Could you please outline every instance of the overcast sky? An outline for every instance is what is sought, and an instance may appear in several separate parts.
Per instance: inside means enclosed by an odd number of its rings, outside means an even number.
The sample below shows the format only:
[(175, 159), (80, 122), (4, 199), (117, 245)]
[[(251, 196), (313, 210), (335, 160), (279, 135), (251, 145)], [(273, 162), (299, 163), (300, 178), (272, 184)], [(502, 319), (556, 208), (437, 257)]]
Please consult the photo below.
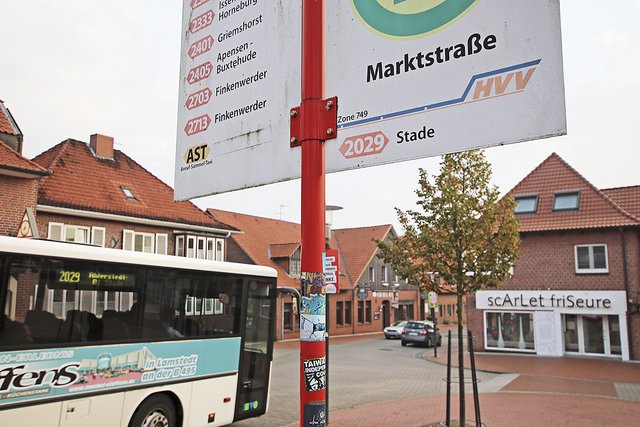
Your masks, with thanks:
[[(31, 158), (69, 137), (88, 142), (90, 134), (100, 133), (115, 137), (116, 147), (168, 184), (173, 185), (182, 4), (182, 0), (31, 0), (27, 1), (1, 0), (2, 22), (0, 26), (0, 98), (12, 112), (25, 136), (23, 155)], [(640, 87), (640, 0), (561, 0), (564, 66), (568, 128), (566, 136), (488, 149), (487, 155), (493, 166), (495, 184), (505, 193), (552, 152), (556, 152), (598, 188), (640, 185), (640, 138), (638, 134)], [(437, 173), (440, 159), (434, 158), (335, 174), (327, 176), (327, 204), (343, 206), (343, 210), (334, 214), (334, 228), (393, 223), (398, 228), (394, 207), (409, 209), (414, 208), (419, 166), (425, 168), (432, 174)], [(300, 180), (193, 200), (197, 205), (299, 222), (300, 212)]]

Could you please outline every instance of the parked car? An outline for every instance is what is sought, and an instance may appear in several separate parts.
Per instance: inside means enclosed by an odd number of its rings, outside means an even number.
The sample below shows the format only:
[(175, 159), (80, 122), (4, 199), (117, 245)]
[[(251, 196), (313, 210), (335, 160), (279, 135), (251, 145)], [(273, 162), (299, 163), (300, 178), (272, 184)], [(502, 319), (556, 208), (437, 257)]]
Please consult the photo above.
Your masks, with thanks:
[(435, 341), (439, 347), (442, 343), (441, 335), (439, 331), (434, 331), (435, 327), (433, 322), (429, 321), (414, 320), (412, 321), (408, 321), (404, 327), (401, 334), (401, 342), (402, 346), (406, 346), (409, 343), (424, 345), (426, 347), (432, 347)]
[(391, 325), (384, 328), (383, 331), (386, 339), (399, 338), (401, 337), (402, 331), (404, 327), (409, 321), (403, 320), (401, 321), (397, 321)]

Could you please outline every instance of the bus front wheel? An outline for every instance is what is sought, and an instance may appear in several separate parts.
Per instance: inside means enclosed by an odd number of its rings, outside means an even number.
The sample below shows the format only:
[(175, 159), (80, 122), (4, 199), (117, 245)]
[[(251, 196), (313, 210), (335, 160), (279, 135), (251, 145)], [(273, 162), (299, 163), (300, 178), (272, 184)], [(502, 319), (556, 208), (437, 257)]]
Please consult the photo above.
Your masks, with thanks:
[(128, 427), (176, 427), (176, 412), (175, 405), (169, 397), (163, 394), (160, 394), (151, 396), (142, 402), (135, 412)]

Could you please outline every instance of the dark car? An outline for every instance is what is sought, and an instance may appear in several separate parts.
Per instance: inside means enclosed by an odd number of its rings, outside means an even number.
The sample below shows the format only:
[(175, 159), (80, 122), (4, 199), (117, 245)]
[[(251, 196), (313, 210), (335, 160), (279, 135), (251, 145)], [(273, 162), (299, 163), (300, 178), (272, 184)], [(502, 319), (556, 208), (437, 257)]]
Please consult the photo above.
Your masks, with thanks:
[(406, 346), (409, 343), (419, 344), (427, 347), (431, 347), (435, 341), (439, 347), (442, 341), (440, 331), (434, 331), (434, 323), (430, 321), (423, 321), (415, 320), (413, 321), (409, 321), (404, 327), (401, 336), (401, 342), (402, 346)]

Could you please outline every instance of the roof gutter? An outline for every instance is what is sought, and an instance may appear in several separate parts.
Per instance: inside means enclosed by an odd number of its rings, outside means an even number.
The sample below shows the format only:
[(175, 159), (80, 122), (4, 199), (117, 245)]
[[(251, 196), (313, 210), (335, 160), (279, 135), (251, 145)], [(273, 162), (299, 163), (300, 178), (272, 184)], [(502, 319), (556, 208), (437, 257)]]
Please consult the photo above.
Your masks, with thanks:
[(228, 237), (239, 232), (210, 227), (181, 223), (120, 215), (98, 212), (82, 210), (39, 204), (37, 207), (37, 211), (53, 214), (57, 214), (103, 220), (132, 223), (142, 225), (155, 226), (189, 231), (221, 234)]
[(45, 170), (41, 171), (37, 171), (4, 165), (0, 165), (0, 170), (7, 172), (5, 173), (0, 173), (0, 174), (22, 178), (39, 178), (43, 176), (50, 175), (50, 172)]

